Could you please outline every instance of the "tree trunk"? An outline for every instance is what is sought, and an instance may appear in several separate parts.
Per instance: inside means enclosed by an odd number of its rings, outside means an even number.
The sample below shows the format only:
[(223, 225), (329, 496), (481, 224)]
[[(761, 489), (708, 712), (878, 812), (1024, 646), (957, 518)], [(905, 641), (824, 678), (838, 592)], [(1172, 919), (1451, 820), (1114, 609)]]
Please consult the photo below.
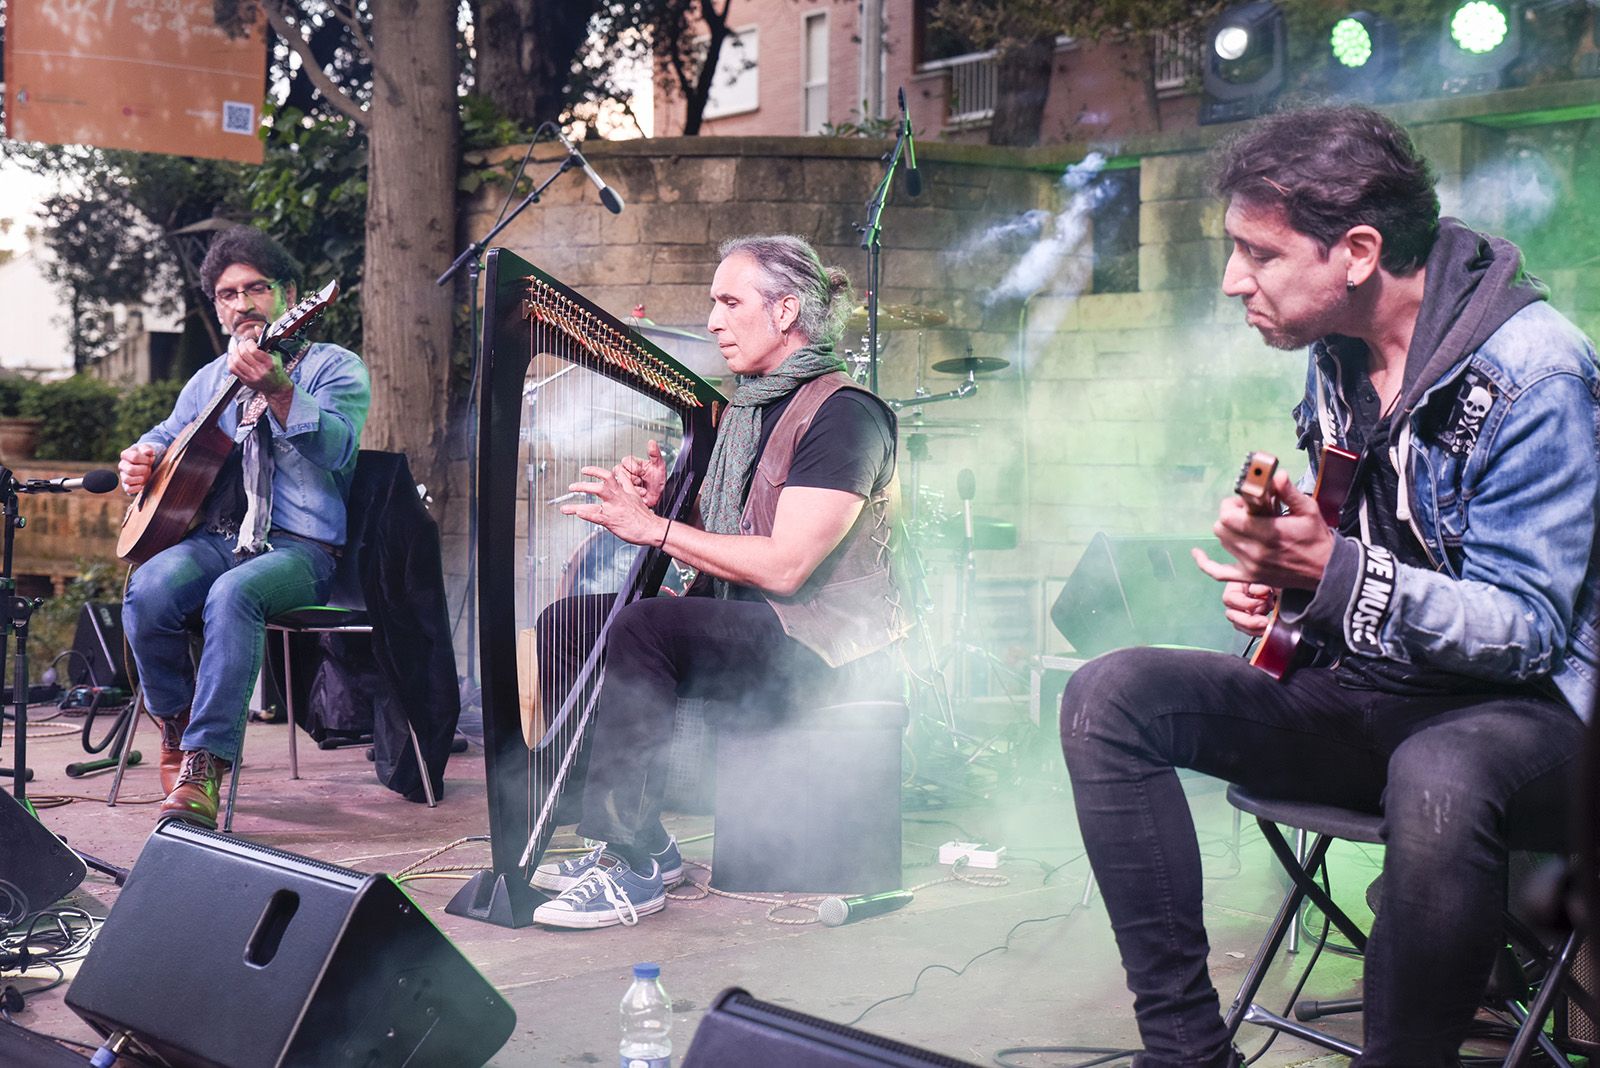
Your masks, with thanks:
[(720, 11), (714, 0), (700, 0), (700, 14), (709, 36), (704, 61), (692, 81), (687, 78), (685, 70), (681, 68), (677, 71), (680, 89), (685, 97), (685, 120), (683, 132), (684, 136), (698, 136), (700, 131), (722, 51), (730, 34), (727, 15), (731, 0), (725, 0)]
[(474, 16), (476, 56), (476, 91), (494, 102), (506, 116), (528, 127), (557, 119), (564, 103), (564, 90), (574, 57), (585, 40), (589, 22), (598, 0), (561, 0), (560, 4), (541, 0), (478, 0)]
[(366, 447), (406, 452), (417, 480), (426, 482), (436, 500), (435, 515), (446, 514), (447, 383), (451, 364), (454, 303), (452, 289), (433, 284), (455, 255), (455, 189), (457, 173), (456, 70), (454, 28), (457, 5), (451, 0), (371, 0), (375, 83), (370, 113), (368, 203), (362, 297), (365, 353), (373, 384), (373, 403), (362, 445)]
[(1040, 138), (1044, 110), (1048, 95), (1055, 50), (1055, 37), (1050, 36), (1021, 43), (1005, 50), (997, 58), (997, 97), (989, 129), (989, 144), (1022, 147), (1036, 145)]

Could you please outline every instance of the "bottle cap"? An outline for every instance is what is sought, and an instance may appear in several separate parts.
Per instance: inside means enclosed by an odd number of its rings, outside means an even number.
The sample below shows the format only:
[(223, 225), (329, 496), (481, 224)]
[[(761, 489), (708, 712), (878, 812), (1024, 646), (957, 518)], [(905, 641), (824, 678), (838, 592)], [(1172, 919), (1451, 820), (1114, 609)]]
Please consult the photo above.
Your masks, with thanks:
[(660, 973), (660, 968), (659, 964), (653, 963), (638, 963), (633, 966), (633, 974), (636, 979), (655, 979), (659, 977)]

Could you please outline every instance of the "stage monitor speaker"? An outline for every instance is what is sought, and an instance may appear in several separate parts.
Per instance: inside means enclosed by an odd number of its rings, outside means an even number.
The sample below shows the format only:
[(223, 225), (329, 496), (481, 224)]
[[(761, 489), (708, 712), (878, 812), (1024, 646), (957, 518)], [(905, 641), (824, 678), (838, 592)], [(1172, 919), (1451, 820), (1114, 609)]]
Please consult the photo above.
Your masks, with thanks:
[(975, 1068), (973, 1064), (757, 1000), (739, 987), (723, 990), (701, 1021), (680, 1068), (748, 1068), (755, 1065), (771, 1065), (786, 1068)]
[(391, 878), (350, 870), (169, 820), (152, 834), (66, 996), (67, 1004), (103, 1035), (121, 1030), (173, 1068), (377, 1068), (406, 1065), (477, 1068), (502, 1046), (515, 1026), (515, 1012)]
[(8, 793), (0, 791), (0, 930), (15, 925), (26, 917), (51, 906), (76, 888), (86, 876), (86, 865), (62, 840), (46, 829), (30, 811)]
[[(1590, 1014), (1576, 997), (1565, 995), (1557, 1002), (1555, 1014), (1555, 1032), (1558, 1040), (1578, 1051), (1589, 1055), (1600, 1054), (1600, 1020)], [(1570, 966), (1570, 978), (1587, 997), (1591, 1004), (1600, 1004), (1600, 953), (1596, 953), (1596, 936), (1592, 932), (1579, 942)]]
[(71, 658), (66, 673), (73, 685), (90, 684), (132, 691), (124, 659), (124, 638), (121, 620), (121, 603), (90, 602), (84, 605), (75, 630), (73, 648), (80, 656)]
[(1080, 656), (1091, 657), (1114, 649), (1145, 645), (1178, 645), (1232, 652), (1242, 648), (1243, 637), (1225, 619), (1221, 603), (1222, 585), (1202, 573), (1189, 555), (1192, 547), (1202, 548), (1213, 560), (1229, 561), (1216, 538), (1143, 536), (1113, 537), (1101, 532), (1094, 535), (1080, 561), (1064, 585), (1051, 610), (1051, 620)]

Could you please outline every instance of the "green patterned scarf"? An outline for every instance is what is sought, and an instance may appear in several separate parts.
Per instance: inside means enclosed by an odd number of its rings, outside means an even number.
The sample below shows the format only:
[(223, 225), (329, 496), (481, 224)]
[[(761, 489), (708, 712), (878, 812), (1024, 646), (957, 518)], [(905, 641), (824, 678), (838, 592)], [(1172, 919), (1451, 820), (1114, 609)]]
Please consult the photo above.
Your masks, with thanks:
[[(761, 432), (762, 406), (782, 398), (806, 382), (844, 367), (843, 361), (835, 355), (831, 345), (809, 345), (793, 352), (769, 375), (739, 376), (737, 388), (721, 421), (700, 496), (701, 520), (706, 531), (724, 534), (739, 534), (744, 491), (756, 461)], [(724, 595), (725, 583), (718, 583), (718, 595)]]

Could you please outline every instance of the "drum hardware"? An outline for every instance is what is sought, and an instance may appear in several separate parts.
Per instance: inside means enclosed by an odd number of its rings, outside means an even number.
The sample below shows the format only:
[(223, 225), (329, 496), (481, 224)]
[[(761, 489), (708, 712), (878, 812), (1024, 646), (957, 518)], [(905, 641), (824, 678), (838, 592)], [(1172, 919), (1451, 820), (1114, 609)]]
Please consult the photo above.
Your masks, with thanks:
[(965, 375), (970, 383), (976, 374), (986, 374), (1001, 370), (1009, 366), (1011, 361), (996, 357), (982, 357), (972, 356), (970, 348), (966, 356), (935, 362), (930, 369), (937, 373)]
[(645, 315), (645, 304), (640, 303), (633, 306), (632, 315), (622, 320), (622, 322), (647, 338), (657, 338), (709, 343), (711, 339), (701, 333), (688, 329), (659, 325)]
[(977, 393), (977, 383), (974, 375), (968, 374), (967, 378), (956, 389), (938, 394), (930, 394), (919, 385), (911, 398), (893, 399), (885, 398), (885, 402), (893, 411), (899, 411), (907, 407), (919, 408), (925, 405), (944, 401), (962, 399)]

